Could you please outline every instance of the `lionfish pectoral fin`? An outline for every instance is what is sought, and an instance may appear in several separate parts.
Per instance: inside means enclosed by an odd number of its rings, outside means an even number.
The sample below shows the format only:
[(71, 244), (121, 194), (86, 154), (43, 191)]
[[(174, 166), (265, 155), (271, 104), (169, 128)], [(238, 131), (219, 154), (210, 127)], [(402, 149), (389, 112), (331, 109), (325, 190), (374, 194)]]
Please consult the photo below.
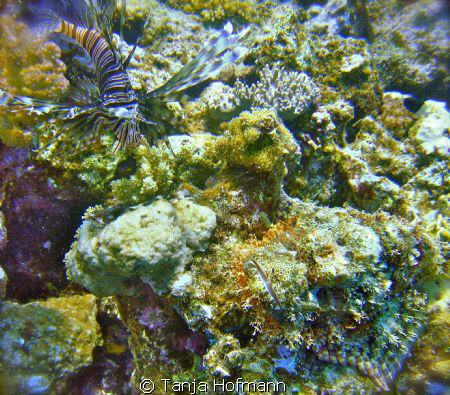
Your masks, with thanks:
[(233, 63), (247, 52), (247, 49), (239, 43), (248, 35), (250, 29), (248, 28), (236, 34), (232, 33), (232, 26), (229, 21), (219, 35), (208, 42), (199, 53), (176, 74), (163, 85), (143, 97), (144, 102), (146, 98), (160, 98), (166, 101), (177, 101), (185, 90), (218, 75), (225, 67)]
[(86, 79), (79, 79), (72, 85), (69, 88), (66, 95), (68, 101), (75, 103), (78, 106), (91, 106), (99, 98), (100, 94), (99, 90), (97, 86), (93, 81)]
[(49, 114), (53, 112), (57, 112), (66, 111), (70, 108), (65, 104), (55, 103), (50, 101), (35, 99), (24, 96), (15, 96), (8, 93), (4, 91), (0, 90), (0, 106), (7, 107), (10, 111), (14, 112), (21, 111), (25, 111), (31, 114), (40, 115)]

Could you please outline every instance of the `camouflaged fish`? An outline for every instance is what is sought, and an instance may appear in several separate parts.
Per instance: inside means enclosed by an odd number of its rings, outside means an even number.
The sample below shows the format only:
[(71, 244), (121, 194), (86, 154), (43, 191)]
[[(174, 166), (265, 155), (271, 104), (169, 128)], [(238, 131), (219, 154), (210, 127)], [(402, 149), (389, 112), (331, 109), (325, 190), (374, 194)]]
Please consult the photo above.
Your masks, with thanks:
[[(25, 110), (38, 115), (47, 115), (50, 123), (61, 119), (63, 133), (71, 134), (77, 137), (78, 141), (95, 139), (104, 130), (112, 131), (117, 138), (113, 148), (114, 152), (125, 146), (148, 142), (141, 132), (149, 136), (150, 144), (160, 137), (167, 139), (167, 129), (169, 113), (167, 103), (178, 100), (185, 90), (217, 75), (224, 67), (233, 63), (247, 51), (239, 43), (248, 31), (232, 35), (232, 24), (228, 23), (217, 37), (213, 39), (188, 63), (176, 74), (164, 84), (151, 92), (140, 94), (132, 89), (129, 77), (126, 71), (139, 40), (125, 60), (112, 44), (112, 15), (116, 8), (116, 0), (33, 0), (28, 0), (26, 11), (34, 29), (43, 34), (61, 33), (75, 40), (89, 55), (95, 65), (97, 94), (93, 94), (93, 89), (85, 89), (82, 85), (72, 88), (72, 103), (59, 103), (20, 96), (13, 96), (0, 90), (0, 105), (7, 106), (13, 111)], [(125, 1), (122, 1), (121, 33), (125, 11)]]

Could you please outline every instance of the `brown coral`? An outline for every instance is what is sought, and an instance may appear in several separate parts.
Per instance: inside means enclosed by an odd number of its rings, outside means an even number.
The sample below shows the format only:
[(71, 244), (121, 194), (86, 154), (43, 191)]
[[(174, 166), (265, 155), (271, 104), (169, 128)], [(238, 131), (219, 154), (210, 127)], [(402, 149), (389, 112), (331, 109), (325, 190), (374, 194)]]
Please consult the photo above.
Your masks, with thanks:
[(228, 0), (224, 1), (218, 0), (193, 0), (187, 1), (173, 0), (169, 0), (169, 4), (175, 8), (179, 8), (186, 12), (199, 14), (207, 21), (213, 22), (226, 19), (234, 16), (238, 16), (244, 19), (252, 22), (257, 21), (259, 14), (263, 13), (270, 3), (269, 1), (259, 4), (255, 1), (251, 1), (243, 2), (239, 0)]
[[(69, 83), (64, 76), (66, 68), (60, 57), (61, 53), (59, 47), (53, 43), (44, 41), (44, 38), (36, 37), (24, 24), (16, 22), (11, 15), (0, 15), (0, 88), (13, 95), (23, 95), (41, 99), (54, 99), (60, 96), (63, 91), (68, 88)], [(21, 130), (26, 126), (33, 126), (37, 122), (28, 115), (22, 113), (12, 114), (3, 108), (0, 112), (0, 139), (9, 145), (27, 145), (31, 139), (31, 134)]]

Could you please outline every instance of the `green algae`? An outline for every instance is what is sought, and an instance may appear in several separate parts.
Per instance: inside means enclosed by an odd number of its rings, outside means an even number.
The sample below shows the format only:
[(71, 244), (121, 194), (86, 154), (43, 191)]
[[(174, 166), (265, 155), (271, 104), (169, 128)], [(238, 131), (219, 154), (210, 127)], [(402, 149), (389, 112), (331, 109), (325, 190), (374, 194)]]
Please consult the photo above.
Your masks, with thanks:
[(93, 348), (102, 344), (100, 328), (96, 320), (97, 306), (95, 297), (89, 294), (81, 296), (69, 296), (49, 299), (44, 302), (33, 302), (23, 305), (7, 301), (3, 302), (0, 311), (0, 318), (2, 329), (0, 336), (1, 357), (0, 392), (5, 393), (30, 393), (53, 391), (63, 388), (65, 379), (82, 368), (91, 364), (93, 356)]

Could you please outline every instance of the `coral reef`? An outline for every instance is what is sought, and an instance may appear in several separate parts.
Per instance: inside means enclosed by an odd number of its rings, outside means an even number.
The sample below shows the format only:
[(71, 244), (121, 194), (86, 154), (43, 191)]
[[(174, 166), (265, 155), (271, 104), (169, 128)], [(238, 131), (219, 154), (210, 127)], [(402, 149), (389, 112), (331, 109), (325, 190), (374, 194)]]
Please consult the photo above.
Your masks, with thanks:
[(291, 134), (277, 118), (276, 114), (270, 110), (256, 110), (252, 112), (244, 112), (238, 117), (229, 122), (222, 136), (216, 142), (213, 147), (214, 153), (213, 155), (223, 161), (225, 168), (241, 167), (259, 173), (275, 174), (285, 175), (284, 161), (288, 155), (294, 153), (298, 148)]
[(5, 393), (32, 393), (57, 392), (57, 388), (63, 385), (63, 377), (67, 377), (88, 365), (92, 362), (93, 348), (102, 343), (99, 325), (96, 320), (97, 309), (96, 298), (88, 294), (83, 296), (70, 296), (55, 298), (51, 298), (44, 302), (34, 302), (22, 305), (7, 301), (3, 302), (0, 311), (0, 350), (0, 392)]
[(0, 201), (2, 213), (1, 228), (0, 255), (1, 265), (9, 277), (7, 297), (27, 302), (30, 298), (41, 298), (56, 294), (67, 285), (62, 259), (70, 245), (80, 217), (92, 198), (78, 183), (72, 182), (57, 188), (54, 181), (58, 176), (57, 171), (50, 172), (41, 164), (31, 161), (26, 150), (15, 148), (9, 148), (0, 143)]
[[(26, 25), (17, 22), (12, 16), (0, 14), (0, 42), (2, 43), (0, 53), (0, 88), (14, 95), (23, 95), (41, 99), (61, 98), (63, 92), (68, 88), (69, 84), (64, 75), (66, 68), (64, 63), (60, 60), (61, 52), (57, 45), (37, 37), (27, 29)], [(37, 123), (34, 118), (25, 114), (12, 114), (0, 108), (0, 139), (9, 146), (22, 146), (27, 145), (31, 142), (32, 134), (28, 131)]]
[(127, 212), (114, 219), (108, 217), (108, 211), (98, 207), (91, 208), (85, 213), (83, 222), (78, 232), (77, 240), (65, 259), (69, 278), (99, 296), (133, 294), (133, 288), (126, 285), (127, 281), (137, 277), (151, 285), (156, 292), (162, 293), (171, 287), (176, 287), (178, 280), (182, 283), (188, 280), (181, 275), (185, 265), (191, 261), (193, 250), (205, 250), (216, 223), (215, 214), (209, 208), (203, 207), (189, 201), (179, 201), (173, 205), (162, 199), (146, 206), (142, 206)]
[(425, 333), (418, 341), (415, 354), (415, 359), (407, 362), (405, 370), (400, 373), (398, 380), (398, 388), (400, 392), (416, 395), (429, 392), (433, 390), (442, 390), (443, 393), (448, 392), (448, 384), (450, 368), (450, 357), (448, 346), (450, 340), (448, 336), (450, 327), (450, 320), (448, 307), (450, 301), (449, 296), (449, 279), (448, 275), (441, 275), (434, 285), (435, 291), (439, 294), (434, 302), (429, 305), (430, 315), (429, 320), (429, 324)]
[[(415, 395), (448, 390), (448, 259), (450, 255), (449, 154), (449, 115), (443, 102), (427, 100), (434, 88), (439, 101), (446, 89), (448, 40), (442, 34), (449, 29), (430, 0), (372, 2), (353, 0), (289, 3), (223, 1), (127, 0), (124, 44), (113, 34), (114, 46), (128, 52), (147, 16), (149, 21), (127, 71), (139, 96), (163, 84), (199, 51), (229, 18), (238, 30), (253, 22), (243, 45), (249, 49), (243, 64), (230, 67), (217, 78), (221, 81), (187, 90), (179, 103), (170, 103), (173, 135), (151, 147), (141, 145), (112, 153), (113, 134), (105, 133), (89, 146), (60, 131), (60, 124), (37, 123), (27, 115), (0, 110), (0, 243), (0, 393), (86, 394), (91, 393), (138, 393), (140, 380), (151, 378), (156, 384), (155, 393), (183, 392), (161, 381), (206, 383), (211, 394), (214, 380), (234, 388), (234, 393), (256, 393), (237, 384), (240, 377), (244, 382), (283, 384), (283, 392), (311, 394), (373, 394), (383, 391)], [(0, 100), (7, 93), (57, 100), (70, 83), (93, 71), (68, 42), (55, 38), (55, 43), (43, 42), (10, 16), (0, 15)], [(33, 152), (4, 145), (27, 145), (33, 136)], [(384, 93), (383, 86), (402, 90)]]
[[(302, 146), (303, 154), (300, 167), (294, 163), (288, 163), (287, 190), (290, 196), (298, 196), (304, 199), (312, 198), (328, 205), (341, 205), (346, 201), (358, 208), (373, 212), (379, 208), (404, 218), (411, 222), (424, 224), (430, 232), (438, 236), (442, 242), (444, 256), (448, 250), (447, 243), (446, 217), (450, 214), (447, 195), (449, 182), (446, 160), (448, 156), (448, 138), (445, 134), (444, 121), (448, 115), (442, 104), (431, 101), (424, 104), (424, 109), (416, 115), (405, 109), (401, 94), (389, 92), (383, 95), (383, 110), (377, 119), (369, 116), (359, 120), (351, 126), (355, 134), (351, 143), (347, 142), (349, 129), (345, 128), (346, 124), (337, 118), (338, 114), (330, 105), (324, 107), (322, 119), (328, 114), (332, 121), (325, 122), (325, 127), (330, 129), (331, 133), (318, 135), (310, 131), (316, 145), (309, 149)], [(347, 120), (352, 116), (346, 111)]]
[(200, 355), (203, 355), (207, 346), (207, 339), (203, 334), (190, 330), (177, 311), (164, 299), (158, 297), (146, 284), (142, 284), (136, 288), (138, 292), (134, 297), (118, 297), (118, 308), (123, 321), (130, 331), (129, 342), (134, 358), (134, 369), (131, 381), (131, 387), (137, 390), (141, 381), (150, 377), (157, 384), (156, 393), (165, 393), (161, 380), (171, 378), (181, 381), (188, 379), (200, 380), (205, 376), (201, 369)]
[(259, 81), (249, 86), (238, 80), (233, 89), (219, 83), (214, 84), (211, 88), (202, 95), (202, 100), (210, 109), (210, 111), (217, 112), (222, 119), (225, 115), (220, 113), (230, 113), (235, 114), (249, 108), (266, 108), (275, 110), (279, 116), (285, 120), (291, 120), (297, 117), (308, 109), (313, 101), (317, 101), (319, 96), (319, 89), (309, 77), (304, 73), (292, 72), (288, 72), (278, 65), (271, 67), (267, 64), (263, 69), (258, 72), (259, 77)]
[(6, 292), (7, 283), (8, 279), (6, 274), (4, 270), (0, 266), (0, 301), (4, 299)]
[(449, 85), (447, 76), (449, 72), (448, 57), (450, 42), (448, 38), (449, 24), (445, 2), (440, 0), (424, 0), (416, 2), (407, 2), (396, 0), (392, 0), (381, 3), (368, 3), (368, 13), (372, 21), (373, 34), (376, 38), (372, 45), (374, 57), (383, 86), (388, 90), (396, 90), (426, 98), (431, 97), (443, 100), (448, 100)]
[[(434, 242), (421, 230), (383, 214), (371, 215), (352, 210), (322, 208), (293, 201), (291, 216), (266, 232), (261, 240), (239, 241), (232, 237), (227, 238), (220, 244), (216, 244), (208, 255), (195, 257), (190, 269), (192, 281), (181, 292), (178, 286), (170, 296), (170, 301), (182, 315), (192, 331), (206, 334), (211, 340), (204, 359), (209, 381), (213, 377), (231, 380), (241, 376), (245, 381), (260, 380), (286, 383), (289, 388), (332, 390), (340, 385), (345, 391), (352, 386), (372, 391), (389, 386), (419, 334), (423, 333), (426, 316), (426, 297), (422, 286), (432, 281), (439, 270), (441, 258)], [(146, 340), (139, 336), (140, 351), (158, 357), (151, 337)], [(145, 320), (147, 327), (163, 326), (165, 322), (154, 311), (152, 320)], [(140, 378), (154, 373), (154, 364), (139, 368)], [(346, 369), (328, 364), (334, 360), (348, 363)], [(191, 367), (180, 376), (194, 378), (198, 371), (189, 372)], [(134, 303), (127, 303), (128, 311), (135, 308)], [(256, 270), (255, 261), (265, 270)], [(360, 374), (352, 374), (352, 365)]]
[(200, 14), (205, 21), (211, 22), (215, 22), (229, 19), (233, 17), (239, 17), (244, 20), (249, 21), (257, 21), (259, 14), (267, 13), (266, 8), (272, 3), (269, 1), (260, 2), (253, 0), (246, 1), (232, 0), (221, 1), (215, 0), (193, 0), (187, 1), (169, 0), (168, 4), (174, 7), (179, 8), (186, 12)]
[(435, 153), (443, 157), (450, 157), (450, 138), (449, 134), (450, 117), (450, 113), (446, 110), (444, 102), (438, 102), (428, 99), (416, 114), (419, 118), (414, 124), (414, 125), (409, 131), (410, 136), (419, 147), (420, 150), (427, 154)]
[(277, 65), (271, 67), (267, 64), (259, 73), (260, 81), (250, 86), (246, 86), (240, 81), (237, 82), (234, 90), (235, 96), (244, 102), (246, 101), (250, 102), (252, 107), (262, 107), (275, 109), (282, 119), (290, 120), (302, 113), (307, 109), (312, 102), (318, 99), (319, 93), (319, 89), (309, 78), (305, 73), (292, 72), (288, 72)]
[(298, 6), (292, 3), (276, 4), (271, 10), (270, 14), (266, 17), (254, 37), (254, 43), (253, 48), (249, 57), (259, 66), (278, 63), (289, 69), (300, 71), (309, 71), (305, 69), (312, 57), (311, 43), (301, 24), (307, 17), (302, 9)]

